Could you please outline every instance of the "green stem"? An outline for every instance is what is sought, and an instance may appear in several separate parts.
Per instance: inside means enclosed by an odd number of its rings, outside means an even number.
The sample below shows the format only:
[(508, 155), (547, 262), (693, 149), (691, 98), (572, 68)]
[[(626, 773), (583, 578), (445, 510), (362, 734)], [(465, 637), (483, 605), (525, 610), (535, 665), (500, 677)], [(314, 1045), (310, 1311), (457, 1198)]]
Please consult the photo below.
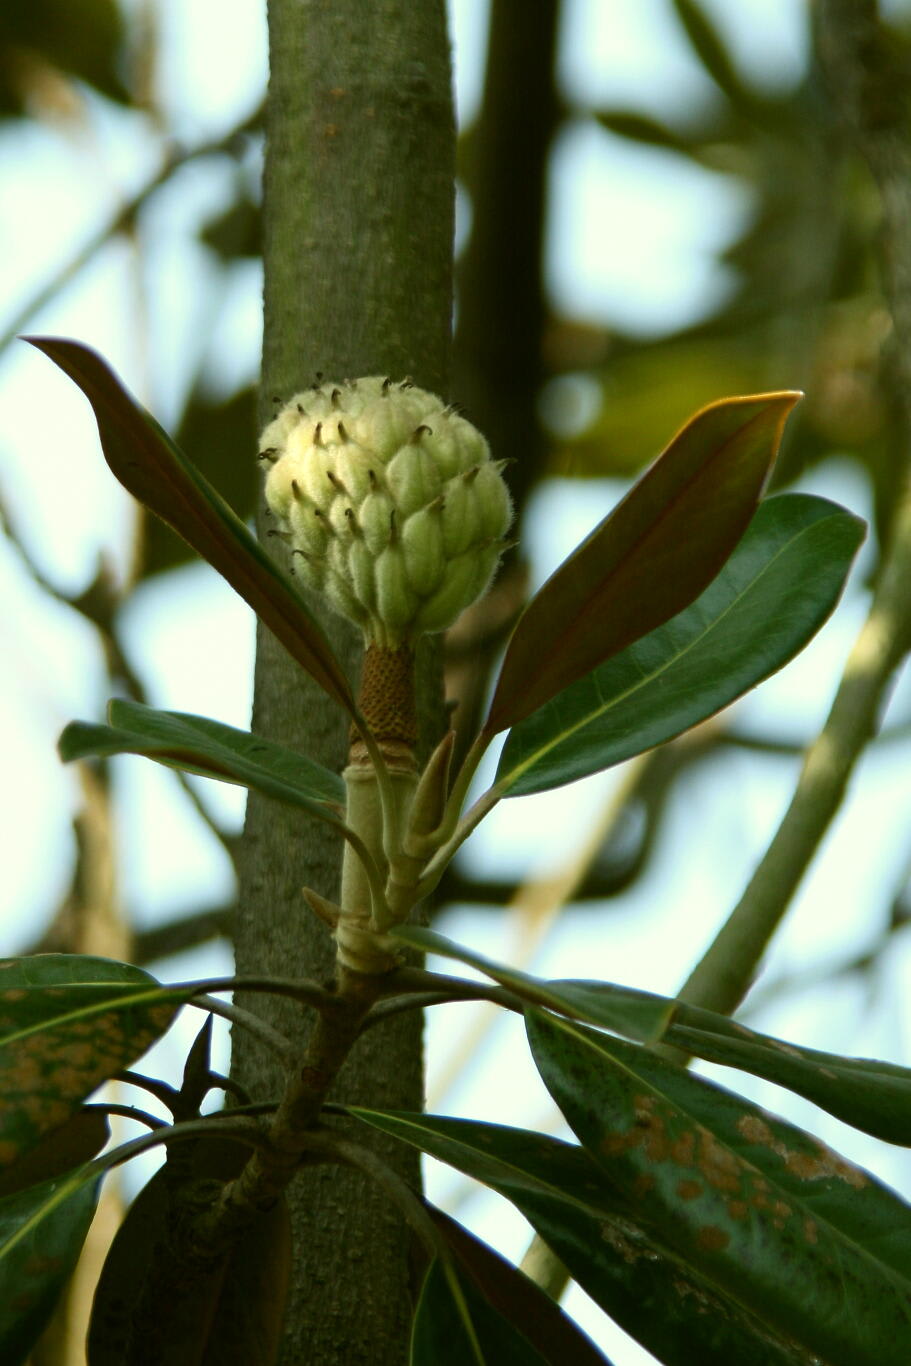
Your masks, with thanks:
[(341, 913), (336, 931), (339, 962), (350, 971), (373, 975), (388, 973), (397, 964), (394, 955), (377, 941), (392, 924), (393, 915), (386, 898), (382, 875), (389, 865), (384, 846), (387, 831), (401, 829), (418, 778), (413, 771), (387, 770), (388, 788), (385, 804), (376, 765), (369, 764), (349, 764), (344, 773), (348, 796), (345, 824), (357, 835), (369, 857), (369, 863), (354, 854), (351, 842), (344, 849), (340, 901)]
[(907, 486), (896, 513), (891, 544), (885, 556), (870, 611), (851, 652), (828, 717), (820, 734), (808, 749), (793, 798), (778, 829), (739, 902), (678, 995), (681, 1001), (726, 1014), (736, 1009), (749, 987), (759, 962), (843, 798), (855, 764), (876, 730), (878, 715), (887, 685), (911, 643), (911, 486)]
[(491, 737), (482, 732), (473, 741), (455, 778), (440, 827), (432, 836), (433, 848), (439, 848), (441, 844), (450, 839), (456, 830), (470, 784), (489, 745)]
[(416, 899), (421, 899), (432, 893), (458, 849), (500, 799), (501, 794), (495, 786), (485, 791), (456, 827), (450, 838), (440, 847), (427, 865), (417, 889)]

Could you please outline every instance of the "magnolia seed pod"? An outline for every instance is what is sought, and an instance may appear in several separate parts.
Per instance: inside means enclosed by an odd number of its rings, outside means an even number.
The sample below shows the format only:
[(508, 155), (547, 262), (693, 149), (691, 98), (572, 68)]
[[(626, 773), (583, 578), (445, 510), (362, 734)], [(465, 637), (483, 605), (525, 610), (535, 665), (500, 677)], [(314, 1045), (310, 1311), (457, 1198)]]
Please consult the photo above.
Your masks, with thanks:
[(390, 649), (413, 644), (421, 634), (445, 629), (486, 588), (496, 568), (511, 519), (511, 504), (499, 462), (492, 462), (485, 438), (467, 421), (435, 396), (407, 382), (395, 383), (377, 376), (344, 383), (324, 383), (295, 396), (264, 431), (259, 446), (268, 464), (265, 493), (279, 533), (291, 544), (295, 571), (308, 586), (323, 592), (333, 607), (360, 625), (367, 640)]

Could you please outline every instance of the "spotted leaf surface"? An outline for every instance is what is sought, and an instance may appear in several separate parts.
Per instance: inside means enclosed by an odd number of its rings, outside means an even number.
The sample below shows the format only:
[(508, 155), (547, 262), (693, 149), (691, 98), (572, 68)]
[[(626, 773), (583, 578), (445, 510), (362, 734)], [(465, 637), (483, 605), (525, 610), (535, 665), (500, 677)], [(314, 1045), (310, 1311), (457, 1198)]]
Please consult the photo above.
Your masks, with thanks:
[(511, 1201), (555, 1252), (584, 1290), (626, 1331), (667, 1366), (819, 1366), (819, 1359), (792, 1341), (786, 1341), (735, 1298), (724, 1294), (684, 1259), (670, 1252), (652, 1232), (636, 1225), (623, 1207), (623, 1198), (583, 1149), (528, 1130), (422, 1114), (358, 1110), (359, 1117), (484, 1183)]
[(43, 1134), (64, 1124), (88, 1095), (115, 1073), (137, 1059), (169, 1027), (177, 1007), (174, 994), (140, 969), (101, 958), (51, 954), (0, 962), (0, 1168), (9, 1166), (34, 1146)]
[(911, 1354), (911, 1211), (892, 1192), (809, 1135), (644, 1049), (532, 1010), (527, 1018), (529, 1040), (541, 1076), (572, 1128), (624, 1201), (635, 1224), (655, 1231), (666, 1246), (727, 1295), (736, 1297), (761, 1319), (834, 1366), (905, 1366)]
[(98, 1173), (85, 1166), (67, 1175), (0, 1198), (0, 1360), (7, 1366), (21, 1366), (45, 1327), (61, 1291), (73, 1269), (92, 1220), (97, 1196)]

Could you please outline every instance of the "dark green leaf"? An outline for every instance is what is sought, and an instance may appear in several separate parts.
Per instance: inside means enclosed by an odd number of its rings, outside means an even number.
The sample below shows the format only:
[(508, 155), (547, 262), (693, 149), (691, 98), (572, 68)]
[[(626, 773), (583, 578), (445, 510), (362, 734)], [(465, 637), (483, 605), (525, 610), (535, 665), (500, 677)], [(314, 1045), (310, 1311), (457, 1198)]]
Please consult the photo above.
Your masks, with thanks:
[(298, 593), (219, 494), (195, 468), (147, 411), (137, 404), (99, 355), (85, 346), (64, 338), (31, 337), (25, 339), (49, 356), (79, 386), (92, 404), (106, 461), (117, 478), (132, 495), (171, 526), (241, 595), (299, 664), (350, 714), (356, 710), (349, 684), (325, 634)]
[(439, 1210), (429, 1207), (428, 1212), (444, 1237), (460, 1271), (462, 1284), (475, 1292), (491, 1310), (511, 1324), (521, 1328), (522, 1334), (545, 1362), (561, 1366), (604, 1366), (605, 1360), (588, 1338), (540, 1287), (461, 1225)]
[[(155, 1174), (133, 1203), (110, 1248), (95, 1295), (87, 1343), (87, 1366), (118, 1366), (136, 1358), (136, 1343), (131, 1344), (131, 1321), (149, 1281), (167, 1288), (159, 1304), (146, 1304), (141, 1324), (144, 1360), (166, 1363), (170, 1366), (271, 1366), (277, 1357), (291, 1266), (290, 1221), (284, 1195), (252, 1224), (227, 1254), (192, 1276), (169, 1274), (172, 1255), (167, 1249), (168, 1222), (175, 1190), (171, 1172), (166, 1167)], [(188, 1179), (228, 1181), (238, 1175), (248, 1156), (248, 1148), (215, 1137), (194, 1141)]]
[(800, 395), (791, 391), (721, 400), (697, 412), (615, 508), (549, 579), (523, 612), (508, 645), (484, 730), (491, 735), (525, 718), (559, 692), (687, 607), (715, 577), (743, 534), (755, 510), (779, 444), (785, 420)]
[(0, 1169), (0, 1198), (58, 1178), (91, 1161), (105, 1146), (110, 1136), (110, 1128), (106, 1115), (97, 1109), (82, 1109), (75, 1112), (70, 1119), (58, 1128), (44, 1134), (35, 1145), (10, 1166)]
[(410, 1360), (411, 1366), (497, 1366), (501, 1363), (514, 1363), (518, 1366), (545, 1366), (554, 1361), (537, 1351), (516, 1323), (496, 1312), (466, 1277), (458, 1277), (458, 1301), (453, 1283), (454, 1272), (444, 1270), (439, 1260), (434, 1260), (426, 1277), (418, 1303), (413, 1325)]
[(520, 971), (492, 961), (448, 939), (434, 931), (411, 925), (399, 925), (390, 931), (395, 938), (424, 953), (432, 953), (468, 964), (510, 990), (523, 1000), (615, 1031), (629, 1038), (645, 1042), (656, 1041), (661, 1038), (673, 1014), (676, 1002), (650, 993), (607, 983), (597, 983), (595, 993), (589, 990), (590, 984), (583, 982), (550, 982), (532, 977)]
[(787, 494), (764, 500), (726, 565), (692, 605), (550, 700), (510, 731), (499, 763), (496, 784), (505, 795), (516, 796), (552, 788), (616, 764), (677, 735), (718, 711), (787, 663), (809, 641), (834, 608), (865, 530), (862, 521), (831, 502), (807, 495)]
[(622, 1210), (622, 1199), (585, 1151), (540, 1134), (495, 1125), (417, 1114), (356, 1110), (359, 1117), (489, 1185), (515, 1205), (556, 1253), (585, 1291), (629, 1333), (668, 1366), (819, 1366), (817, 1361), (792, 1344), (785, 1344), (734, 1299), (723, 1295), (646, 1231), (633, 1225)]
[(75, 1265), (93, 1216), (98, 1188), (98, 1172), (84, 1166), (69, 1174), (0, 1198), (0, 1360), (6, 1366), (21, 1366), (51, 1316), (59, 1294)]
[(582, 980), (542, 980), (492, 961), (428, 929), (405, 925), (393, 928), (393, 936), (424, 953), (432, 953), (469, 964), (515, 994), (521, 1000), (640, 1042), (664, 1042), (705, 1060), (727, 1065), (776, 1083), (808, 1099), (845, 1122), (886, 1141), (911, 1147), (911, 1069), (883, 1062), (826, 1053), (764, 1035), (722, 1015), (655, 994), (610, 983)]
[(803, 1096), (846, 1123), (885, 1141), (911, 1147), (911, 1070), (880, 1061), (840, 1056), (780, 1041), (731, 1022), (728, 1032), (722, 1032), (722, 1017), (680, 1006), (666, 1036), (666, 1041), (701, 1059), (733, 1067), (777, 1084)]
[(174, 991), (161, 986), (141, 969), (108, 960), (74, 955), (47, 955), (0, 961), (0, 1167), (9, 1166), (35, 1145), (41, 1135), (64, 1124), (87, 1096), (119, 1070), (137, 1059), (169, 1027), (177, 1007)]
[(911, 1350), (911, 1211), (888, 1189), (805, 1133), (645, 1049), (530, 1010), (527, 1025), (534, 1058), (545, 1082), (575, 1132), (616, 1190), (624, 1192), (632, 1221), (655, 1232), (661, 1241), (725, 1294), (736, 1298), (781, 1335), (837, 1366), (905, 1366)]
[(301, 807), (319, 818), (338, 824), (346, 796), (342, 779), (314, 761), (260, 737), (207, 718), (175, 712), (166, 712), (125, 701), (113, 701), (109, 708), (111, 727), (75, 722), (65, 728), (58, 745), (64, 761), (126, 753), (142, 755), (162, 764), (218, 780), (244, 785), (282, 802)]

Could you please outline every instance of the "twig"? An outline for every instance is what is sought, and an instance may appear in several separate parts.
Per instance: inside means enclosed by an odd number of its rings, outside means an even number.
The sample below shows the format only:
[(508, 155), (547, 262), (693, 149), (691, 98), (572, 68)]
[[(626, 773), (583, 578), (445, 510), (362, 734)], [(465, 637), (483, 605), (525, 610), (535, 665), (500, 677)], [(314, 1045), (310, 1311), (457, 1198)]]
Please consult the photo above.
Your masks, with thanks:
[(259, 1016), (234, 1005), (223, 1002), (212, 996), (201, 996), (193, 999), (193, 1004), (246, 1029), (279, 1056), (289, 1067), (294, 1067), (297, 1057), (297, 1051), (289, 1039), (262, 1020)]
[[(324, 1012), (340, 1010), (339, 997), (316, 982), (306, 979), (284, 978), (274, 976), (247, 974), (196, 980), (183, 985), (197, 993), (237, 991), (268, 993), (289, 997)], [(175, 984), (178, 990), (182, 984)]]
[(189, 150), (172, 151), (158, 172), (145, 186), (110, 215), (108, 219), (65, 263), (61, 265), (25, 303), (0, 337), (0, 353), (26, 328), (33, 317), (54, 298), (57, 293), (74, 280), (113, 236), (129, 229), (139, 212), (150, 198), (182, 167), (200, 158), (235, 151), (239, 137), (256, 130), (261, 117), (258, 110), (252, 117), (222, 137)]
[(99, 1102), (83, 1106), (84, 1110), (120, 1117), (141, 1123), (154, 1131), (169, 1127), (168, 1121), (163, 1120), (139, 1108), (117, 1103)]
[[(890, 67), (874, 0), (822, 0), (817, 17), (823, 69), (841, 108), (845, 108), (855, 140), (879, 184), (882, 200), (881, 264), (884, 290), (895, 330), (896, 404), (903, 414), (907, 445), (902, 455), (902, 484), (870, 611), (853, 648), (824, 727), (807, 752), (794, 796), (779, 828), (737, 906), (678, 995), (681, 1001), (724, 1013), (731, 1013), (744, 997), (759, 962), (842, 799), (855, 764), (875, 732), (881, 703), (892, 675), (911, 644), (911, 484), (908, 437), (911, 432), (911, 230), (911, 158), (904, 127), (906, 104), (895, 69)], [(889, 94), (898, 101), (890, 112)]]

